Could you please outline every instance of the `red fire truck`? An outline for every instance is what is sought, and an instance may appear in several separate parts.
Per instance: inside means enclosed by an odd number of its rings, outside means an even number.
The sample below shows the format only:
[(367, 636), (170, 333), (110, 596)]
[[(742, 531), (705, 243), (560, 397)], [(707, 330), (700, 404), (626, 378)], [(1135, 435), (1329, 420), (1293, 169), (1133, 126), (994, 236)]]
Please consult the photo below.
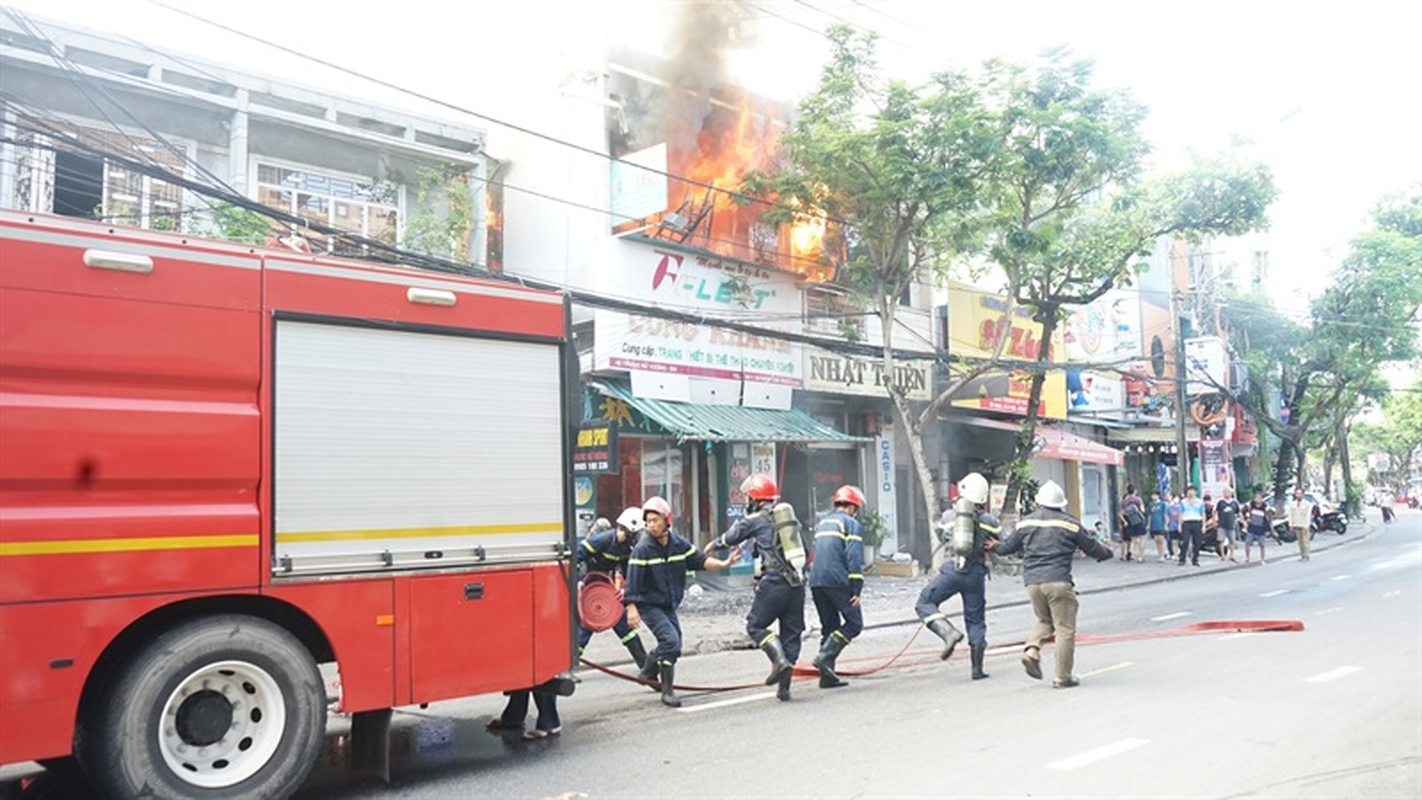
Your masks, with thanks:
[(568, 400), (575, 377), (567, 302), (562, 295), (501, 282), (222, 243), (53, 217), (0, 212), (0, 763), (77, 761), (94, 784), (118, 796), (279, 798), (296, 790), (316, 760), (328, 714), (327, 686), (339, 684), (335, 710), (352, 715), (352, 748), (380, 769), (392, 707), (552, 683), (572, 665)]

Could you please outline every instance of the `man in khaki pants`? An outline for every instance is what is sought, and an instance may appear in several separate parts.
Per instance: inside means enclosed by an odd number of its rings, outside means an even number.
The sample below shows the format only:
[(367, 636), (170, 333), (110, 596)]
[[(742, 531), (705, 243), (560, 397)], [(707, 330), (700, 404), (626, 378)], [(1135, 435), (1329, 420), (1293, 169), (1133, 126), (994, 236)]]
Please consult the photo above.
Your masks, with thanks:
[(1027, 674), (1035, 679), (1041, 679), (1040, 652), (1042, 642), (1050, 635), (1055, 634), (1056, 655), (1054, 688), (1071, 688), (1079, 685), (1079, 680), (1072, 674), (1078, 601), (1072, 579), (1073, 556), (1078, 549), (1098, 561), (1112, 559), (1112, 551), (1093, 537), (1078, 520), (1065, 511), (1067, 503), (1062, 487), (1050, 480), (1043, 483), (1036, 495), (1037, 509), (1023, 518), (1008, 539), (988, 547), (1001, 556), (1021, 551), (1023, 555), (1024, 583), (1038, 621), (1027, 639), (1022, 662)]
[(1303, 489), (1295, 489), (1293, 498), (1286, 511), (1288, 524), (1297, 539), (1301, 561), (1310, 561), (1310, 541), (1311, 537), (1310, 526), (1312, 515), (1312, 505), (1305, 500)]

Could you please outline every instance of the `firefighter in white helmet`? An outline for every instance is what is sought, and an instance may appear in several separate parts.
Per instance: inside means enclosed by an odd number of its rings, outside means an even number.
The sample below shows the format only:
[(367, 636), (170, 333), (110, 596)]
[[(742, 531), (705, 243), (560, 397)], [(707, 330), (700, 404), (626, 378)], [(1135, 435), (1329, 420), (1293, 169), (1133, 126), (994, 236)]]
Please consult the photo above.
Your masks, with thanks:
[(1011, 536), (988, 548), (999, 554), (1022, 552), (1025, 587), (1038, 621), (1026, 641), (1022, 662), (1027, 674), (1034, 679), (1041, 679), (1040, 651), (1042, 642), (1050, 635), (1055, 635), (1055, 688), (1076, 687), (1080, 681), (1072, 674), (1078, 602), (1072, 579), (1073, 558), (1078, 549), (1099, 562), (1114, 557), (1109, 547), (1101, 543), (1074, 517), (1066, 512), (1067, 501), (1061, 486), (1049, 480), (1041, 485), (1035, 497), (1037, 508), (1020, 521)]
[[(594, 529), (576, 550), (576, 561), (588, 572), (599, 572), (618, 585), (625, 579), (627, 560), (644, 527), (642, 509), (629, 506), (617, 519), (615, 526), (610, 523), (602, 530)], [(630, 625), (625, 612), (612, 629), (627, 649), (639, 669), (645, 666), (647, 652), (635, 628)], [(577, 639), (579, 656), (583, 653), (594, 633), (592, 629), (580, 625)], [(607, 522), (599, 518), (598, 523)]]
[(952, 508), (944, 512), (939, 524), (939, 534), (950, 551), (939, 572), (921, 592), (915, 610), (928, 629), (943, 639), (945, 646), (940, 657), (947, 660), (964, 636), (948, 620), (939, 605), (955, 595), (960, 595), (970, 648), (973, 680), (987, 678), (983, 665), (987, 645), (985, 613), (986, 546), (1000, 537), (1001, 523), (988, 510), (989, 483), (980, 473), (970, 472), (957, 483), (958, 497)]

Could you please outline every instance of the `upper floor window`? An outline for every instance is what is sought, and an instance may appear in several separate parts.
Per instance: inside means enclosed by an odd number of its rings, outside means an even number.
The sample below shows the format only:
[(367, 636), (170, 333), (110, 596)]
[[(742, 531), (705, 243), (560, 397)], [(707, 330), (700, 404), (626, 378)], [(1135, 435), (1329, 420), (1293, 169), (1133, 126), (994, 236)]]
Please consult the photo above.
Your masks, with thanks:
[(157, 174), (131, 169), (105, 154), (152, 165), (162, 171), (182, 176), (187, 171), (185, 150), (131, 134), (99, 130), (52, 121), (55, 135), (23, 131), (16, 136), (13, 206), (22, 210), (96, 219), (111, 223), (160, 230), (185, 230), (185, 192), (177, 185)]
[[(257, 200), (261, 203), (321, 225), (392, 245), (396, 244), (400, 218), (396, 200), (385, 186), (373, 182), (264, 163), (257, 163)], [(296, 231), (311, 242), (314, 248), (328, 252), (349, 251), (354, 248), (338, 246), (335, 238), (310, 231)]]

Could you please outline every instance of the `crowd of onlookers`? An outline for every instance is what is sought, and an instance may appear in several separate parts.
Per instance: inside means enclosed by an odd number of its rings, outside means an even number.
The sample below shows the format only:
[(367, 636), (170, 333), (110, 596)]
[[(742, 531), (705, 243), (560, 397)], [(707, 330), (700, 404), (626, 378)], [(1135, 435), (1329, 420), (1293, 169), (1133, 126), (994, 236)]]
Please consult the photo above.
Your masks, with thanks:
[[(1235, 496), (1232, 488), (1226, 488), (1218, 499), (1208, 491), (1201, 497), (1194, 486), (1188, 486), (1183, 496), (1175, 492), (1166, 497), (1153, 489), (1147, 498), (1142, 498), (1132, 484), (1118, 506), (1119, 560), (1127, 562), (1146, 562), (1148, 545), (1154, 544), (1154, 560), (1161, 562), (1170, 560), (1182, 566), (1188, 562), (1198, 567), (1202, 551), (1229, 562), (1251, 563), (1257, 545), (1259, 563), (1266, 563), (1265, 548), (1275, 523), (1274, 511), (1260, 492), (1242, 504)], [(1305, 515), (1314, 512), (1300, 497), (1287, 503), (1284, 514), (1293, 517), (1298, 506)], [(1103, 523), (1096, 522), (1097, 538), (1110, 545), (1110, 536)]]

